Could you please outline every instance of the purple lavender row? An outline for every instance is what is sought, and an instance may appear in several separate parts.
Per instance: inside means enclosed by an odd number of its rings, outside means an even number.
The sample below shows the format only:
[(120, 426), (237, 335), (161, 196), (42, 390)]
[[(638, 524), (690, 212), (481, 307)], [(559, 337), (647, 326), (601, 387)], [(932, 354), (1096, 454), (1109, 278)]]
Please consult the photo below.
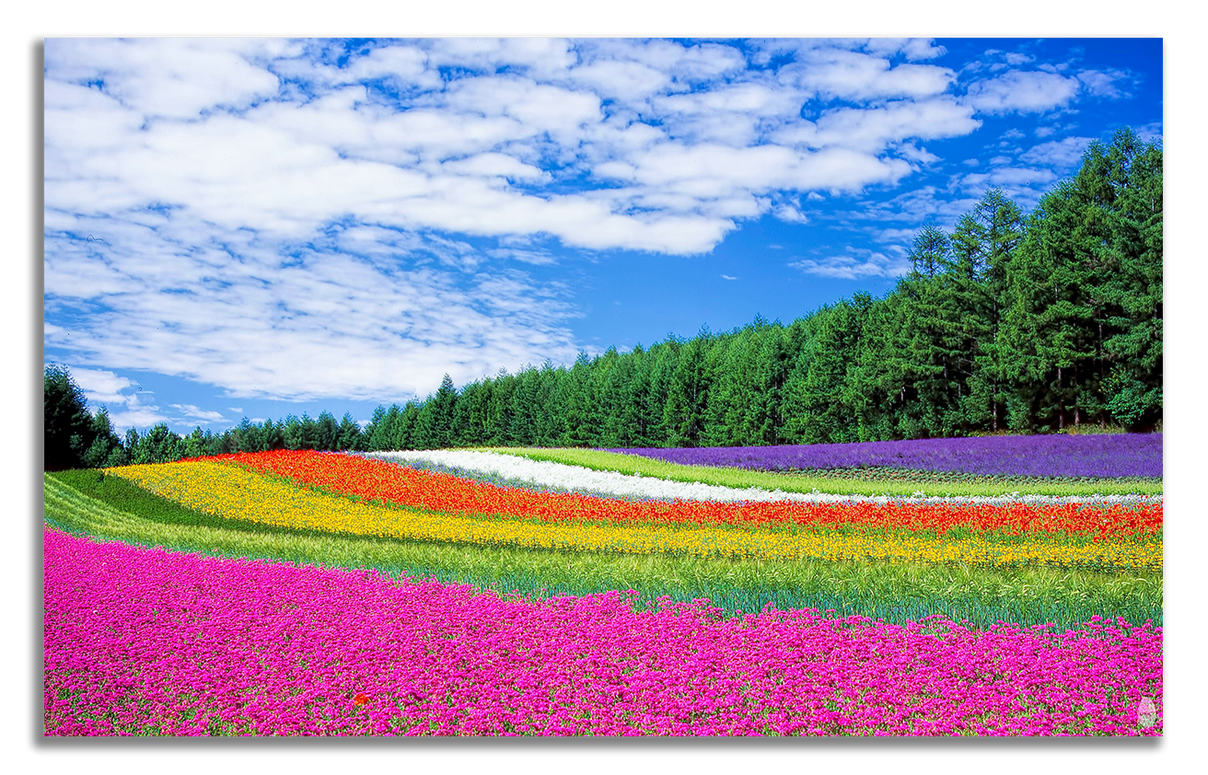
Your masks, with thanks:
[(704, 600), (635, 613), (625, 592), (535, 601), (503, 598), (464, 586), (390, 579), (371, 572), (204, 556), (86, 540), (47, 529), (45, 536), (45, 716), (47, 735), (105, 735), (155, 732), (170, 735), (239, 734), (662, 735), (853, 734), (896, 735), (1050, 735), (1061, 734), (1160, 735), (1162, 731), (1162, 629), (1097, 619), (1069, 632), (1002, 625), (983, 632), (936, 617), (898, 627), (860, 618), (828, 619), (814, 611), (772, 611), (726, 620)]
[(874, 467), (998, 476), (1120, 478), (1162, 477), (1162, 433), (1150, 434), (1053, 435), (979, 437), (855, 443), (745, 447), (611, 449), (606, 451), (634, 454), (680, 464), (735, 467), (771, 471), (811, 469), (819, 470)]

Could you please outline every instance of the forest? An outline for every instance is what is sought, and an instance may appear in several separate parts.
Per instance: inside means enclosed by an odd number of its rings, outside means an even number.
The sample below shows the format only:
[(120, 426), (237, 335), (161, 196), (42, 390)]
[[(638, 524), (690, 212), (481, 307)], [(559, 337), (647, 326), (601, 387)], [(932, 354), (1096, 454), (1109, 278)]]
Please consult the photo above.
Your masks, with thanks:
[(163, 424), (118, 436), (104, 408), (89, 413), (83, 394), (64, 367), (47, 366), (44, 376), (46, 470), (156, 462), (231, 452), (275, 449), (374, 450), (491, 446), (675, 447), (801, 444), (965, 436), (978, 434), (1071, 432), (1091, 427), (1149, 431), (1162, 421), (1162, 148), (1124, 127), (1108, 143), (1092, 142), (1075, 177), (1055, 185), (1026, 216), (1001, 190), (992, 189), (948, 232), (933, 223), (922, 227), (909, 254), (912, 269), (881, 299), (862, 292), (785, 324), (758, 317), (748, 326), (717, 334), (703, 328), (691, 339), (670, 335), (662, 341), (621, 354), (614, 348), (593, 357), (581, 352), (573, 366), (544, 365), (484, 378), (458, 388), (447, 375), (435, 394), (403, 405), (379, 406), (363, 428), (347, 413), (339, 422), (330, 413), (257, 423), (247, 420), (219, 434), (197, 428), (182, 438)]

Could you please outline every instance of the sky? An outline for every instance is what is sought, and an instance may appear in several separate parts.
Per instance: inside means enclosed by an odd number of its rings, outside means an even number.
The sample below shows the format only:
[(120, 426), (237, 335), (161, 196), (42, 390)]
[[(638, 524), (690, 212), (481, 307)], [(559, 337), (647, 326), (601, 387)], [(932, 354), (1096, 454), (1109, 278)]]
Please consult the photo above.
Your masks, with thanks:
[(743, 327), (759, 316), (786, 323), (861, 290), (882, 297), (909, 268), (910, 243), (927, 221), (948, 229), (993, 186), (1025, 210), (1077, 169), (1086, 146), (1127, 125), (1149, 141), (1163, 137), (1163, 44), (1161, 38), (713, 39), (421, 38), (417, 39), (46, 38), (44, 62), (43, 361), (67, 366), (93, 409), (104, 406), (120, 431), (165, 422), (178, 433), (325, 411), (365, 422), (375, 407), (427, 396), (448, 373), (457, 385), (530, 365), (573, 363), (576, 355)]

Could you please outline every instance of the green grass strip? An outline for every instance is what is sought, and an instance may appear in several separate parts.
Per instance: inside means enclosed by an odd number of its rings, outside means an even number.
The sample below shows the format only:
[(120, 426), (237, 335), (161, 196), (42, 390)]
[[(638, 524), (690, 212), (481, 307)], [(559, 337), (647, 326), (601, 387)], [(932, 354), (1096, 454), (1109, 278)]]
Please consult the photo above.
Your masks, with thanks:
[(1162, 573), (1149, 571), (1115, 574), (1042, 568), (1001, 569), (859, 562), (783, 562), (561, 552), (374, 539), (234, 524), (184, 508), (112, 476), (100, 481), (95, 472), (65, 472), (45, 475), (46, 523), (76, 534), (217, 556), (259, 558), (350, 568), (375, 568), (383, 572), (535, 596), (582, 595), (613, 590), (635, 590), (642, 605), (664, 596), (683, 603), (704, 597), (728, 613), (759, 611), (769, 603), (780, 609), (813, 608), (901, 623), (938, 613), (985, 627), (998, 620), (1028, 625), (1052, 622), (1062, 630), (1095, 616), (1121, 616), (1132, 622), (1162, 622)]
[(628, 475), (635, 474), (681, 482), (706, 484), (738, 488), (758, 487), (762, 489), (801, 493), (823, 493), (907, 497), (920, 494), (931, 497), (992, 496), (1019, 494), (1062, 496), (1121, 495), (1163, 495), (1163, 486), (1160, 480), (1135, 479), (1123, 480), (1045, 480), (1011, 481), (983, 477), (968, 481), (929, 481), (923, 477), (898, 480), (869, 478), (862, 475), (777, 473), (729, 467), (695, 466), (677, 464), (640, 456), (578, 448), (532, 448), (480, 447), (475, 450), (508, 454), (535, 460), (581, 466), (598, 471), (613, 471)]

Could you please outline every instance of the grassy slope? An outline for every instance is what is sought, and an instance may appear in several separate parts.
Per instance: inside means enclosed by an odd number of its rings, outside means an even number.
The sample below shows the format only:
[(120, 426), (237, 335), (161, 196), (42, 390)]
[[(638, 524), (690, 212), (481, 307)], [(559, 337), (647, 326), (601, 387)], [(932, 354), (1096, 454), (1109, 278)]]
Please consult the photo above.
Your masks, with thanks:
[(483, 447), (475, 449), (586, 467), (594, 470), (614, 471), (630, 475), (639, 472), (643, 475), (676, 481), (742, 488), (757, 487), (763, 489), (806, 493), (813, 492), (866, 495), (909, 496), (921, 493), (928, 496), (984, 496), (1007, 495), (1017, 492), (1029, 494), (1064, 496), (1117, 495), (1132, 494), (1162, 495), (1162, 483), (1148, 480), (1031, 481), (1026, 484), (978, 476), (962, 482), (937, 482), (914, 478), (881, 481), (858, 477), (820, 476), (774, 473), (735, 468), (681, 465), (639, 456), (577, 448), (527, 448)]

